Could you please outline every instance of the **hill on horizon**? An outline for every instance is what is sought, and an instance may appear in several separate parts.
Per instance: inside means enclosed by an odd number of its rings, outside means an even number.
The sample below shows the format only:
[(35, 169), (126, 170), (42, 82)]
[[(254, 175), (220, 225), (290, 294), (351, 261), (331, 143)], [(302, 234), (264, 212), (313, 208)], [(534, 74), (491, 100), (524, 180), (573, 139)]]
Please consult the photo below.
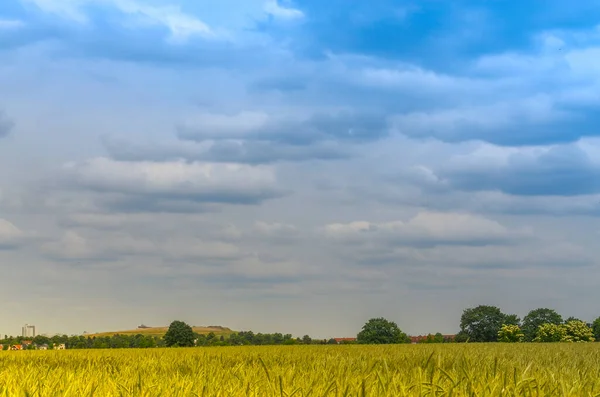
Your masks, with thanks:
[[(88, 337), (99, 337), (112, 336), (116, 334), (125, 335), (135, 335), (140, 334), (144, 335), (157, 336), (161, 337), (165, 335), (168, 330), (169, 326), (164, 326), (162, 327), (150, 327), (138, 328), (129, 330), (113, 331), (94, 333), (84, 333), (83, 336)], [(212, 332), (218, 336), (227, 336), (236, 332), (229, 328), (221, 326), (193, 326), (192, 328), (194, 332), (205, 335)]]

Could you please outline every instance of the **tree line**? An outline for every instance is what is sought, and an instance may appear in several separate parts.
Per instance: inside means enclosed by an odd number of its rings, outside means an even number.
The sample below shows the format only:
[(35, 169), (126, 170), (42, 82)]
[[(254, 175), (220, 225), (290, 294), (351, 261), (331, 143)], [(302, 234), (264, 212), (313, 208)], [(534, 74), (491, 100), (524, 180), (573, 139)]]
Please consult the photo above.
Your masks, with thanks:
[[(600, 341), (600, 317), (590, 324), (573, 317), (565, 319), (553, 309), (539, 308), (531, 311), (521, 320), (517, 315), (504, 313), (496, 306), (481, 305), (463, 310), (460, 321), (460, 330), (452, 339), (439, 333), (430, 334), (419, 340), (419, 343), (512, 342), (587, 342)], [(95, 337), (58, 335), (52, 337), (38, 336), (34, 338), (10, 337), (6, 335), (0, 341), (4, 349), (8, 349), (10, 345), (21, 344), (25, 341), (32, 341), (34, 346), (47, 345), (49, 349), (54, 345), (65, 344), (67, 349), (99, 349), (216, 346), (337, 344), (336, 339), (314, 339), (307, 335), (295, 338), (290, 334), (272, 333), (255, 333), (251, 331), (245, 331), (224, 335), (216, 335), (215, 333), (201, 334), (194, 332), (191, 326), (181, 321), (172, 321), (164, 337), (140, 334), (130, 335), (116, 334), (112, 336)], [(376, 344), (390, 344), (411, 343), (411, 338), (399, 328), (396, 323), (380, 317), (368, 320), (364, 325), (354, 341), (345, 341), (341, 343)]]
[(522, 320), (516, 315), (503, 313), (500, 308), (493, 306), (481, 305), (473, 308), (465, 309), (461, 317), (460, 331), (455, 337), (455, 342), (587, 342), (600, 341), (600, 317), (590, 323), (571, 317), (565, 319), (553, 309), (545, 308), (532, 309)]

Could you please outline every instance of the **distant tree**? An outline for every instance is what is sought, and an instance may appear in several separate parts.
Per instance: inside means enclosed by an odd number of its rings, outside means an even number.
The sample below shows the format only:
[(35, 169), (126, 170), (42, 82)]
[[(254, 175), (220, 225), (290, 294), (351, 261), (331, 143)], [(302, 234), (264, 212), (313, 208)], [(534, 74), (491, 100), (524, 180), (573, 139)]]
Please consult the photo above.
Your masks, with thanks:
[(305, 344), (311, 344), (312, 342), (312, 340), (310, 336), (308, 335), (304, 335), (302, 338), (302, 343)]
[(566, 338), (562, 341), (571, 342), (593, 342), (594, 340), (593, 330), (584, 322), (580, 320), (572, 320), (563, 325), (566, 331)]
[(524, 340), (528, 342), (532, 341), (536, 338), (539, 327), (544, 324), (551, 324), (558, 325), (563, 323), (562, 317), (554, 310), (547, 308), (539, 308), (529, 312), (523, 319), (522, 329), (524, 334)]
[(533, 341), (536, 342), (547, 343), (564, 341), (567, 335), (566, 329), (563, 324), (557, 324), (547, 323), (539, 326), (537, 331), (536, 336)]
[(583, 322), (583, 321), (575, 317), (571, 316), (567, 318), (564, 322), (564, 324), (566, 324), (573, 321)]
[(363, 344), (388, 344), (407, 343), (408, 339), (408, 336), (400, 330), (396, 323), (389, 321), (384, 318), (372, 318), (363, 327), (361, 332), (358, 333), (357, 338), (357, 342)]
[(167, 347), (187, 347), (194, 346), (194, 342), (195, 336), (192, 327), (184, 322), (180, 321), (173, 321), (170, 325), (168, 330), (164, 337), (164, 340)]
[(510, 325), (521, 326), (521, 321), (519, 317), (515, 314), (508, 314), (506, 315), (505, 315), (503, 323), (505, 325)]
[(327, 342), (327, 344), (337, 344), (337, 342), (334, 338), (330, 338)]
[(466, 343), (471, 340), (470, 339), (469, 335), (465, 332), (464, 331), (460, 331), (455, 335), (454, 340), (454, 342), (457, 343)]
[(513, 322), (518, 319), (516, 316), (503, 314), (500, 309), (493, 306), (481, 305), (474, 308), (465, 309), (461, 317), (460, 327), (462, 332), (467, 335), (470, 342), (494, 342), (498, 340), (498, 334), (503, 324), (506, 324), (506, 320)]
[(440, 333), (439, 332), (435, 334), (433, 339), (434, 343), (444, 343), (445, 341), (444, 336)]
[(514, 343), (523, 341), (524, 335), (519, 326), (518, 325), (514, 325), (505, 324), (501, 328), (498, 334), (498, 338), (499, 342)]
[(592, 324), (592, 328), (595, 340), (598, 341), (600, 341), (600, 317), (598, 317)]

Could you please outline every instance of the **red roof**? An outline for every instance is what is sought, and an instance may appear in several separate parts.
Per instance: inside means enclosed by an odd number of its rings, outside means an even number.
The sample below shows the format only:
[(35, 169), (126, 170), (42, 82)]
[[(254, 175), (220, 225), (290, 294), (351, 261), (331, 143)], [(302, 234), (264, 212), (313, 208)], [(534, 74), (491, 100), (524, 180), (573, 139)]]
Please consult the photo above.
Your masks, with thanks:
[(335, 341), (339, 343), (339, 342), (346, 341), (356, 341), (356, 338), (333, 338)]

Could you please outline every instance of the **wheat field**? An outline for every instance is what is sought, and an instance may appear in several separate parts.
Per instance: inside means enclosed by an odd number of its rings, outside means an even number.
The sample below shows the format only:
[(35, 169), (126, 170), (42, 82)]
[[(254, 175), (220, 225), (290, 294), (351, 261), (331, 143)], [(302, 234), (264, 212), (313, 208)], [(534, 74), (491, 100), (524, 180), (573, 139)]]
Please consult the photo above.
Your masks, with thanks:
[(34, 351), (0, 352), (0, 396), (299, 396), (600, 396), (600, 344), (465, 344), (372, 346), (306, 346), (193, 348), (185, 349)]

